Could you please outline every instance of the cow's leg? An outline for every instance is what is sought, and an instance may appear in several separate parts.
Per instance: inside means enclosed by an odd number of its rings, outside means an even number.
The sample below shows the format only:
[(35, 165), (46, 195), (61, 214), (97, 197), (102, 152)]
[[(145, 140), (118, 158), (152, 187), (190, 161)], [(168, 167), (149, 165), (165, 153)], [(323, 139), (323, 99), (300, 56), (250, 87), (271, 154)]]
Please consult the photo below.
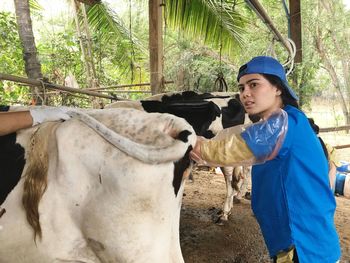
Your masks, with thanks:
[[(179, 203), (178, 211), (173, 218), (172, 230), (171, 243), (172, 243), (171, 248), (172, 248), (170, 252), (171, 254), (170, 258), (171, 262), (172, 263), (184, 263), (184, 261), (181, 249), (179, 235), (180, 237), (180, 219), (181, 205), (182, 201), (181, 198), (180, 197)], [(184, 181), (179, 191), (178, 199), (180, 196), (181, 197), (183, 193), (184, 189)], [(186, 177), (188, 176), (183, 176)]]
[(227, 221), (232, 209), (233, 205), (234, 198), (239, 201), (246, 192), (248, 185), (248, 178), (250, 175), (251, 167), (236, 166), (238, 167), (220, 167), (224, 175), (226, 184), (226, 196), (222, 211), (219, 218), (216, 221), (217, 224), (222, 225)]
[(234, 197), (237, 202), (241, 202), (240, 201), (243, 197), (247, 189), (247, 182), (245, 174), (245, 167), (241, 166), (237, 167), (235, 167), (233, 175), (234, 180), (232, 180), (236, 182), (232, 183), (233, 190), (234, 188), (236, 191), (236, 193)]
[[(54, 263), (61, 263), (65, 262), (74, 263), (101, 263), (101, 261), (96, 255), (90, 246), (86, 241), (82, 239), (74, 242), (71, 241), (73, 240), (67, 240), (67, 237), (66, 239), (69, 244), (70, 249), (64, 249), (64, 248), (60, 251), (59, 255), (55, 256)], [(56, 252), (51, 252), (52, 256)], [(68, 248), (67, 244), (65, 244), (65, 247)]]
[(85, 237), (82, 231), (83, 227), (81, 222), (73, 215), (74, 207), (76, 213), (80, 215), (80, 206), (75, 206), (69, 202), (69, 198), (63, 198), (68, 195), (64, 193), (65, 191), (57, 187), (53, 187), (54, 182), (48, 187), (48, 188), (41, 202), (39, 209), (41, 213), (40, 222), (42, 228), (43, 236), (40, 245), (41, 249), (45, 250), (46, 254), (50, 255), (56, 263), (65, 262), (101, 263), (101, 260), (97, 256), (98, 246), (94, 245), (97, 242), (91, 242), (90, 239)]
[(224, 175), (226, 186), (226, 194), (225, 203), (224, 201), (222, 212), (219, 217), (216, 221), (216, 224), (223, 225), (224, 225), (224, 222), (228, 220), (228, 216), (230, 215), (233, 204), (233, 199), (235, 192), (235, 191), (232, 187), (232, 177), (234, 168), (232, 167), (221, 167), (221, 169)]
[(241, 171), (239, 179), (240, 178), (238, 183), (239, 189), (237, 196), (238, 199), (242, 199), (250, 190), (248, 189), (250, 184), (251, 178), (251, 166), (243, 166), (242, 169), (242, 173)]
[(81, 247), (79, 248), (74, 248), (73, 247), (72, 252), (68, 253), (68, 255), (59, 257), (52, 262), (57, 263), (67, 263), (65, 262), (74, 263), (101, 263), (100, 259), (98, 259), (92, 250), (88, 247)]

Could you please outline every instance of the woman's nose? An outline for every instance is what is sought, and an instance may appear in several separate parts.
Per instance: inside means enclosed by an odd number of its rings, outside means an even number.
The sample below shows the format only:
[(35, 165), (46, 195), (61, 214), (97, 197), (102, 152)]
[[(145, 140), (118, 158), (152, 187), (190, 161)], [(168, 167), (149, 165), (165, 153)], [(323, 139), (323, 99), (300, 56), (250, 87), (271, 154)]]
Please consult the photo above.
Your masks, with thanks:
[(249, 97), (251, 94), (249, 87), (244, 87), (243, 91), (241, 92), (241, 96), (244, 97)]

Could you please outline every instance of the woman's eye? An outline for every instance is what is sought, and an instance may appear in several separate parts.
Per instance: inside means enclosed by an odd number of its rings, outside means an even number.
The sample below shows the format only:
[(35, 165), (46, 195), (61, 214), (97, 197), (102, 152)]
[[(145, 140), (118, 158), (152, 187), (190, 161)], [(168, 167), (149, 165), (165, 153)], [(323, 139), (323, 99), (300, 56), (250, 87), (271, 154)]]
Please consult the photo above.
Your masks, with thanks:
[(250, 86), (252, 88), (256, 87), (257, 85), (257, 83), (251, 83)]
[(244, 86), (239, 86), (238, 89), (240, 93), (241, 91), (241, 94), (244, 90)]

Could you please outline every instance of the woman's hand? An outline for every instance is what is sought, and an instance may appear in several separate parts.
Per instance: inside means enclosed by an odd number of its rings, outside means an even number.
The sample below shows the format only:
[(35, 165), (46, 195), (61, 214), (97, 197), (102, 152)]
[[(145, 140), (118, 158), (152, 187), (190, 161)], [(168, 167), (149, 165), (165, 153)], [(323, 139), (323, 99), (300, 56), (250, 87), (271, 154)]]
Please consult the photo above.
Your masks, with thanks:
[(47, 107), (43, 108), (34, 108), (30, 109), (30, 113), (32, 117), (33, 121), (33, 126), (47, 121), (52, 121), (67, 120), (71, 118), (67, 113), (67, 112), (71, 110), (70, 108), (66, 107)]
[(194, 148), (190, 153), (190, 158), (196, 162), (199, 163), (203, 161), (201, 157), (201, 144), (206, 140), (205, 138), (201, 136), (197, 136), (197, 139), (196, 144)]

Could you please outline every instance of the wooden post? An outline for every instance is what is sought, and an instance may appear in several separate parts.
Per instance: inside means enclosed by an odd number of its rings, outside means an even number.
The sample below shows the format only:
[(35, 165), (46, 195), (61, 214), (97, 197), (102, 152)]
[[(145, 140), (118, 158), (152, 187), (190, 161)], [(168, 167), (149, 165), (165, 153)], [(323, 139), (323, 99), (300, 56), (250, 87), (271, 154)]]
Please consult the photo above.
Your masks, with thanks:
[(162, 26), (162, 0), (149, 0), (149, 41), (150, 63), (150, 78), (151, 88), (152, 94), (162, 93), (164, 89), (163, 80), (163, 49)]
[(302, 61), (302, 39), (301, 22), (300, 1), (301, 0), (289, 0), (290, 12), (290, 26), (291, 38), (294, 42), (296, 46), (296, 53), (295, 60), (294, 58), (295, 63), (301, 63)]

